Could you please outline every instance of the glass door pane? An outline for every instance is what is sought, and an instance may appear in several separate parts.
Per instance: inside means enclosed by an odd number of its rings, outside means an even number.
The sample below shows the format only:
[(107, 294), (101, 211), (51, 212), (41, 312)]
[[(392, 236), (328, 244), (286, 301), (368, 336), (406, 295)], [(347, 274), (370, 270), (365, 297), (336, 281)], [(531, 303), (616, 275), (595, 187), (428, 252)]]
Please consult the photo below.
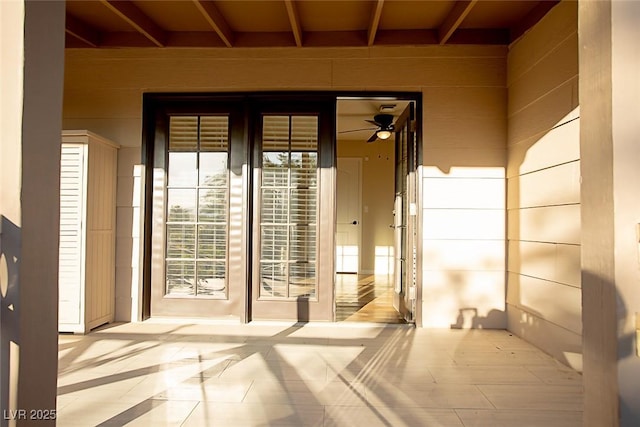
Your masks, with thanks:
[(228, 186), (228, 139), (229, 118), (224, 116), (171, 116), (169, 123), (169, 137), (167, 175), (166, 258), (166, 283), (165, 294), (169, 296), (220, 298), (227, 299), (227, 282)]
[(317, 182), (318, 142), (318, 116), (296, 115), (265, 115), (263, 119), (261, 171), (259, 234), (260, 238), (259, 299), (295, 299), (299, 297), (316, 298), (317, 294), (316, 265), (316, 227), (318, 189)]

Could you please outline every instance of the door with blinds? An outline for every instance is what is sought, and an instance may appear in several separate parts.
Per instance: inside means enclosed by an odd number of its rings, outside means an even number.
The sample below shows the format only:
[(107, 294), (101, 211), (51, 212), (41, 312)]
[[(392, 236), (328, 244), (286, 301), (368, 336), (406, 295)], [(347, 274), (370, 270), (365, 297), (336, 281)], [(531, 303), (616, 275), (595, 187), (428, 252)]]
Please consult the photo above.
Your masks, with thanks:
[[(243, 139), (243, 118), (236, 109), (223, 105), (217, 108), (211, 106), (201, 107), (197, 106), (169, 109), (157, 115), (155, 133), (153, 187), (151, 293), (151, 316), (177, 316), (244, 319), (246, 294), (246, 269), (241, 268), (246, 262), (240, 248), (244, 234), (246, 207), (246, 150), (241, 143), (232, 148), (231, 138)], [(240, 168), (234, 168), (232, 162), (240, 164)]]
[(251, 318), (256, 319), (273, 319), (303, 321), (316, 320), (333, 320), (334, 225), (335, 211), (335, 180), (332, 108), (335, 104), (326, 105), (306, 103), (298, 108), (278, 108), (277, 104), (260, 108), (255, 116), (256, 128), (254, 139), (254, 184), (253, 188), (254, 214), (252, 262)]
[(335, 101), (268, 101), (247, 97), (240, 97), (230, 101), (169, 101), (152, 105), (156, 111), (147, 111), (147, 133), (153, 136), (153, 149), (148, 155), (153, 158), (153, 172), (147, 188), (153, 196), (147, 202), (151, 208), (149, 240), (150, 266), (150, 315), (234, 319), (246, 322), (255, 319), (293, 320), (333, 320), (333, 274), (334, 270), (335, 188)]

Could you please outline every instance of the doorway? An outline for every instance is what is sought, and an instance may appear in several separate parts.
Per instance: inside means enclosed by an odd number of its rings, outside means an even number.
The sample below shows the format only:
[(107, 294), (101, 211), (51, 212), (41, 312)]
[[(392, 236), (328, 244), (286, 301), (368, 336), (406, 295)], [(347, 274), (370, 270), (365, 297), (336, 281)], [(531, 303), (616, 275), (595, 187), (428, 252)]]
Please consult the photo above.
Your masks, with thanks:
[[(417, 94), (408, 94), (381, 105), (381, 99), (345, 99), (334, 93), (310, 94), (145, 95), (144, 106), (145, 123), (143, 152), (146, 166), (145, 234), (143, 307), (144, 317), (194, 317), (236, 319), (244, 323), (255, 319), (311, 321), (360, 320), (401, 323), (412, 316), (409, 271), (416, 271), (416, 252), (401, 246), (417, 239), (408, 239), (405, 222), (394, 221), (394, 208), (398, 202), (398, 188), (417, 188), (407, 185), (399, 187), (397, 181), (410, 179), (409, 156), (397, 157), (398, 140), (406, 141), (403, 153), (417, 146), (412, 127), (400, 124), (400, 117), (414, 118), (401, 113), (420, 102)], [(366, 126), (362, 129), (336, 129), (346, 123)], [(398, 109), (397, 113), (372, 114), (380, 110)], [(387, 129), (386, 138), (375, 131)], [(365, 119), (358, 109), (367, 108)], [(356, 309), (347, 315), (343, 308)], [(351, 317), (357, 310), (359, 319)]]
[[(413, 126), (415, 121), (415, 101), (386, 98), (339, 98), (337, 102), (336, 278), (336, 321), (358, 321), (384, 323), (401, 323), (413, 321), (415, 295), (409, 295), (409, 284), (412, 280), (408, 275), (417, 259), (406, 260), (406, 253), (415, 253), (407, 247), (416, 241), (406, 235), (416, 229), (407, 227), (409, 213), (407, 195), (416, 188), (408, 183), (416, 177), (407, 172), (415, 169), (408, 164), (417, 157), (406, 155), (410, 151), (415, 151), (415, 134)], [(388, 135), (378, 132), (387, 126)]]

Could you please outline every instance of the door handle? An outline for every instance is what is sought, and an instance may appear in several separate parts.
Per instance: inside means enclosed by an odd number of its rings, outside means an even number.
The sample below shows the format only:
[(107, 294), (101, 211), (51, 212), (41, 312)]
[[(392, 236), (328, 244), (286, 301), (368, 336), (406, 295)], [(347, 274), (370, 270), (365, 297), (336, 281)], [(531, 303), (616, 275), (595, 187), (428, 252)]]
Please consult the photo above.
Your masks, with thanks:
[(358, 223), (357, 219), (356, 221), (355, 219), (353, 222), (352, 220), (352, 225), (357, 225)]

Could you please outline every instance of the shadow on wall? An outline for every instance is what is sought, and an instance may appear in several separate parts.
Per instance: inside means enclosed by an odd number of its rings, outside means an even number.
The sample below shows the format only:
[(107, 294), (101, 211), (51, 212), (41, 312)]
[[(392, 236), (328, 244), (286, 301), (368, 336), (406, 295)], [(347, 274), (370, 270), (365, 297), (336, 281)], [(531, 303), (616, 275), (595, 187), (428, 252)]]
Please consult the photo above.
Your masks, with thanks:
[[(521, 140), (509, 146), (508, 163), (508, 228), (507, 303), (508, 329), (576, 370), (582, 371), (581, 303), (574, 293), (580, 292), (579, 266), (570, 254), (580, 249), (580, 219), (576, 221), (572, 211), (567, 211), (573, 206), (579, 206), (579, 184), (573, 182), (571, 176), (562, 175), (562, 181), (555, 174), (553, 187), (542, 189), (532, 187), (532, 177), (543, 176), (571, 163), (579, 164), (579, 107), (576, 95), (567, 105), (548, 111), (543, 120), (526, 130), (518, 129)], [(522, 186), (523, 175), (529, 179), (529, 184)], [(528, 285), (521, 283), (523, 277), (527, 279)]]
[[(19, 315), (18, 280), (20, 260), (19, 255), (21, 244), (21, 233), (20, 228), (4, 216), (0, 216), (0, 312), (0, 408), (3, 414), (7, 413), (9, 409), (10, 398), (16, 391), (11, 389), (12, 365), (16, 362), (11, 360), (13, 354), (12, 347), (19, 346), (18, 337), (18, 319)], [(7, 417), (2, 417), (1, 427), (8, 425)]]
[[(615, 299), (615, 322), (607, 322), (607, 319), (601, 319), (599, 324), (606, 325), (612, 323), (608, 331), (604, 325), (602, 332), (606, 338), (617, 341), (614, 351), (617, 358), (620, 360), (630, 357), (635, 357), (636, 353), (636, 348), (635, 327), (629, 333), (627, 321), (630, 314), (624, 299), (617, 290), (616, 285), (605, 280), (587, 271), (583, 271), (582, 276), (583, 291), (587, 299), (594, 299), (593, 304), (609, 304), (613, 303), (612, 299)], [(585, 300), (585, 305), (590, 303)], [(593, 297), (598, 295), (598, 299)]]
[(469, 308), (460, 308), (455, 324), (451, 324), (451, 329), (494, 329), (497, 325), (504, 324), (505, 314), (504, 310), (490, 309), (486, 316), (478, 316), (478, 309), (473, 307)]

